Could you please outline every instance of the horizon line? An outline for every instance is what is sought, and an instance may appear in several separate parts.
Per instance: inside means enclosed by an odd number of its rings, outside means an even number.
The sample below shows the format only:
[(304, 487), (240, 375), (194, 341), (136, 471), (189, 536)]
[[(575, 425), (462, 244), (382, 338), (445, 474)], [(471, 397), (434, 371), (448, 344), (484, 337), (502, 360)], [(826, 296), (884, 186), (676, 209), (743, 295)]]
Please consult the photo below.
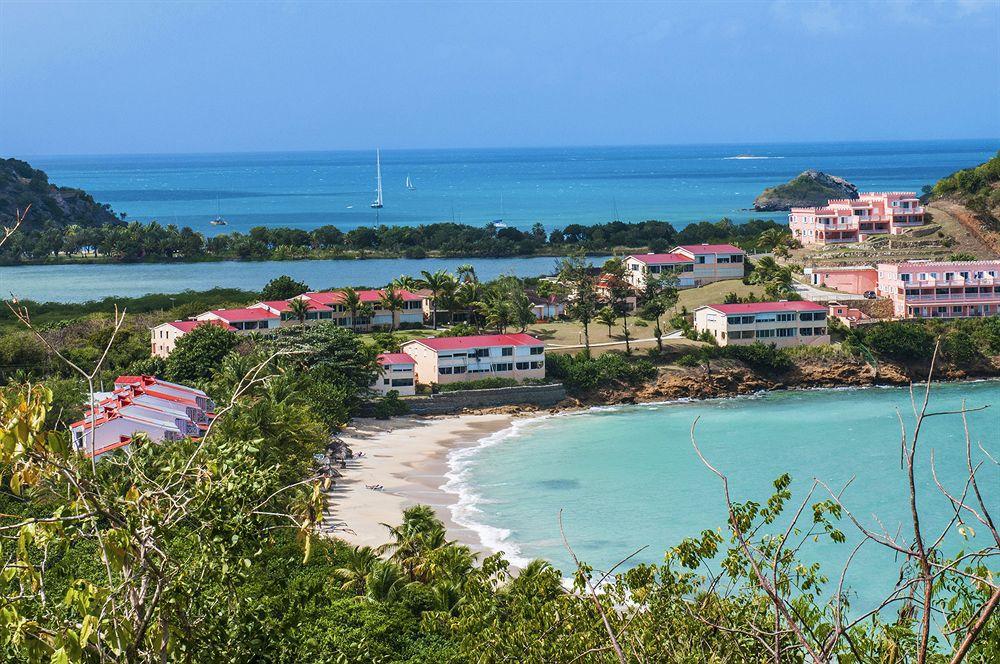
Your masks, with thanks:
[(721, 146), (768, 146), (801, 145), (863, 144), (956, 142), (995, 141), (1000, 143), (1000, 136), (990, 137), (888, 139), (790, 141), (759, 142), (761, 141), (666, 143), (608, 143), (520, 146), (415, 147), (401, 148), (375, 146), (368, 148), (272, 149), (192, 152), (184, 151), (151, 152), (147, 151), (98, 153), (92, 152), (42, 153), (26, 154), (21, 157), (0, 157), (20, 159), (48, 158), (173, 156), (269, 155), (288, 154), (362, 153), (378, 149), (395, 152), (514, 150), (590, 149), (595, 148), (643, 148)]

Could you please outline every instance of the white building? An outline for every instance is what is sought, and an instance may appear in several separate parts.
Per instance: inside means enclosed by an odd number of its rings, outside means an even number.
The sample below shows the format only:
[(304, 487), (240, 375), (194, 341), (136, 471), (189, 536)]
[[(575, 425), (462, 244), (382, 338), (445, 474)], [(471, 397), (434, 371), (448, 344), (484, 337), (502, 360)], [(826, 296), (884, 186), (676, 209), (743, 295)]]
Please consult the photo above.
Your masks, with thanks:
[(630, 255), (625, 258), (626, 278), (632, 286), (640, 290), (645, 288), (647, 278), (671, 274), (678, 278), (678, 287), (683, 288), (695, 287), (716, 281), (743, 278), (745, 269), (745, 251), (730, 244), (702, 244), (677, 246), (670, 253), (654, 253)]
[(694, 327), (697, 332), (709, 331), (720, 346), (733, 345), (747, 345), (757, 342), (776, 345), (780, 347), (796, 345), (819, 345), (831, 343), (827, 327), (828, 310), (826, 306), (808, 301), (780, 301), (774, 302), (705, 305), (696, 309), (694, 313)]
[(373, 390), (383, 395), (394, 390), (401, 396), (411, 396), (415, 394), (415, 360), (406, 353), (383, 353), (378, 356), (378, 361), (381, 370), (372, 386)]
[(545, 350), (543, 342), (527, 334), (513, 334), (431, 338), (414, 340), (402, 344), (402, 350), (414, 360), (416, 381), (423, 384), (442, 384), (469, 381), (490, 377), (512, 378), (519, 381), (545, 378)]

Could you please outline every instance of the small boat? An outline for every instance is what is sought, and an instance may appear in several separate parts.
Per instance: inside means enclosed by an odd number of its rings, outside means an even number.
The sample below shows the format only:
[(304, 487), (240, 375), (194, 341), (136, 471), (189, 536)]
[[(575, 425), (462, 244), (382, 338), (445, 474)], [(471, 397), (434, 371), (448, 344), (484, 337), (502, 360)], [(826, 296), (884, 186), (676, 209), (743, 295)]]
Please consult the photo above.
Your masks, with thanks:
[(225, 226), (229, 224), (221, 215), (220, 206), (220, 199), (217, 195), (217, 214), (215, 218), (210, 221), (210, 225), (217, 226)]
[(504, 213), (502, 192), (500, 195), (500, 207), (501, 217), (490, 222), (490, 225), (495, 229), (505, 229), (509, 227), (503, 220)]
[(376, 171), (377, 182), (376, 199), (371, 203), (370, 207), (373, 208), (378, 209), (383, 207), (382, 182), (380, 164), (380, 152), (377, 148)]
[(409, 175), (407, 175), (405, 181), (405, 188), (408, 190), (412, 191), (416, 189), (416, 188), (413, 184)]

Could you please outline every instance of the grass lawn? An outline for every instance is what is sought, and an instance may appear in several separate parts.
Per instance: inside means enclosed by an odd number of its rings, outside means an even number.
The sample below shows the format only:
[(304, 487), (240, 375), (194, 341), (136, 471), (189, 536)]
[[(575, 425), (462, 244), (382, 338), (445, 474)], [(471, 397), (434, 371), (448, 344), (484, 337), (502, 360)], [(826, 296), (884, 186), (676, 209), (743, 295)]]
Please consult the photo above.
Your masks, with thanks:
[(686, 306), (689, 312), (693, 312), (698, 307), (710, 304), (723, 304), (727, 294), (733, 292), (743, 298), (752, 292), (759, 296), (764, 296), (763, 288), (759, 286), (750, 286), (743, 284), (741, 279), (731, 279), (712, 283), (699, 287), (680, 291), (677, 307)]

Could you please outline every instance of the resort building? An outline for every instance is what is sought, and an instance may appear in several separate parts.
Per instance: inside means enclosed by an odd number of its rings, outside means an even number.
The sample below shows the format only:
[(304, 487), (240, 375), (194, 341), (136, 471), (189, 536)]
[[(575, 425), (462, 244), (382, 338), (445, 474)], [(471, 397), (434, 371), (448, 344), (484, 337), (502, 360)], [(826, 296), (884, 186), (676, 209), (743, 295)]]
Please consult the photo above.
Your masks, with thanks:
[(826, 306), (807, 301), (780, 301), (773, 302), (705, 305), (694, 311), (694, 328), (700, 333), (708, 330), (720, 346), (733, 345), (747, 345), (757, 342), (776, 345), (780, 347), (798, 345), (821, 345), (830, 343), (827, 322), (828, 310)]
[(701, 244), (676, 246), (670, 253), (652, 253), (631, 255), (625, 258), (626, 278), (637, 290), (645, 288), (647, 277), (672, 273), (678, 277), (678, 288), (695, 287), (721, 280), (743, 278), (745, 270), (745, 251), (730, 244)]
[(519, 381), (530, 379), (541, 379), (545, 377), (545, 350), (543, 342), (527, 334), (516, 333), (512, 334), (429, 338), (410, 341), (402, 344), (402, 351), (415, 361), (415, 381), (424, 384), (444, 384), (475, 380), (490, 377), (512, 378)]
[(318, 310), (317, 320), (329, 319), (337, 325), (350, 327), (359, 331), (367, 331), (373, 328), (407, 325), (421, 325), (424, 321), (423, 305), (424, 299), (421, 295), (397, 288), (396, 292), (404, 302), (402, 309), (392, 312), (380, 305), (385, 290), (361, 290), (357, 291), (362, 305), (369, 305), (372, 309), (372, 316), (358, 315), (353, 321), (351, 314), (344, 305), (344, 292), (338, 291), (308, 292), (298, 297), (327, 308), (330, 315), (326, 316), (322, 309)]
[(372, 386), (373, 390), (383, 395), (394, 390), (401, 396), (411, 396), (415, 394), (415, 360), (406, 353), (383, 353), (377, 357), (381, 370)]
[(536, 294), (528, 293), (527, 296), (530, 300), (535, 318), (540, 321), (549, 321), (557, 319), (564, 315), (565, 311), (565, 304), (563, 300), (554, 294), (547, 297), (540, 296)]
[(178, 440), (188, 437), (201, 437), (214, 417), (215, 404), (204, 392), (182, 385), (161, 380), (151, 376), (120, 376), (115, 382), (115, 390), (95, 403), (92, 410), (88, 409), (81, 420), (70, 425), (73, 447), (88, 456), (98, 456), (128, 445), (137, 434), (142, 433), (154, 442)]
[(893, 301), (894, 316), (908, 318), (948, 318), (989, 316), (1000, 314), (1000, 259), (978, 261), (947, 261), (943, 262), (913, 261), (896, 264), (879, 264), (877, 270), (878, 294)]
[(848, 327), (853, 328), (862, 325), (877, 322), (880, 319), (874, 318), (858, 308), (849, 304), (845, 304), (837, 302), (829, 302), (828, 304), (830, 317), (838, 319)]
[(254, 307), (248, 308), (224, 309), (209, 311), (194, 317), (195, 321), (209, 321), (216, 320), (227, 324), (239, 332), (265, 332), (278, 328), (280, 323), (280, 315), (263, 308)]
[(151, 328), (151, 352), (153, 356), (165, 358), (173, 352), (178, 339), (200, 325), (209, 324), (214, 324), (233, 332), (237, 329), (220, 320), (194, 320), (192, 321), (175, 321), (162, 324)]
[(924, 210), (915, 192), (861, 193), (857, 200), (847, 199), (831, 199), (824, 207), (792, 207), (789, 216), (789, 226), (793, 237), (805, 245), (812, 244), (856, 243), (878, 234), (898, 234), (907, 229), (924, 225)]
[(877, 270), (869, 266), (847, 266), (843, 267), (808, 267), (803, 270), (812, 285), (834, 289), (847, 293), (862, 294), (866, 292), (877, 290), (878, 280)]

